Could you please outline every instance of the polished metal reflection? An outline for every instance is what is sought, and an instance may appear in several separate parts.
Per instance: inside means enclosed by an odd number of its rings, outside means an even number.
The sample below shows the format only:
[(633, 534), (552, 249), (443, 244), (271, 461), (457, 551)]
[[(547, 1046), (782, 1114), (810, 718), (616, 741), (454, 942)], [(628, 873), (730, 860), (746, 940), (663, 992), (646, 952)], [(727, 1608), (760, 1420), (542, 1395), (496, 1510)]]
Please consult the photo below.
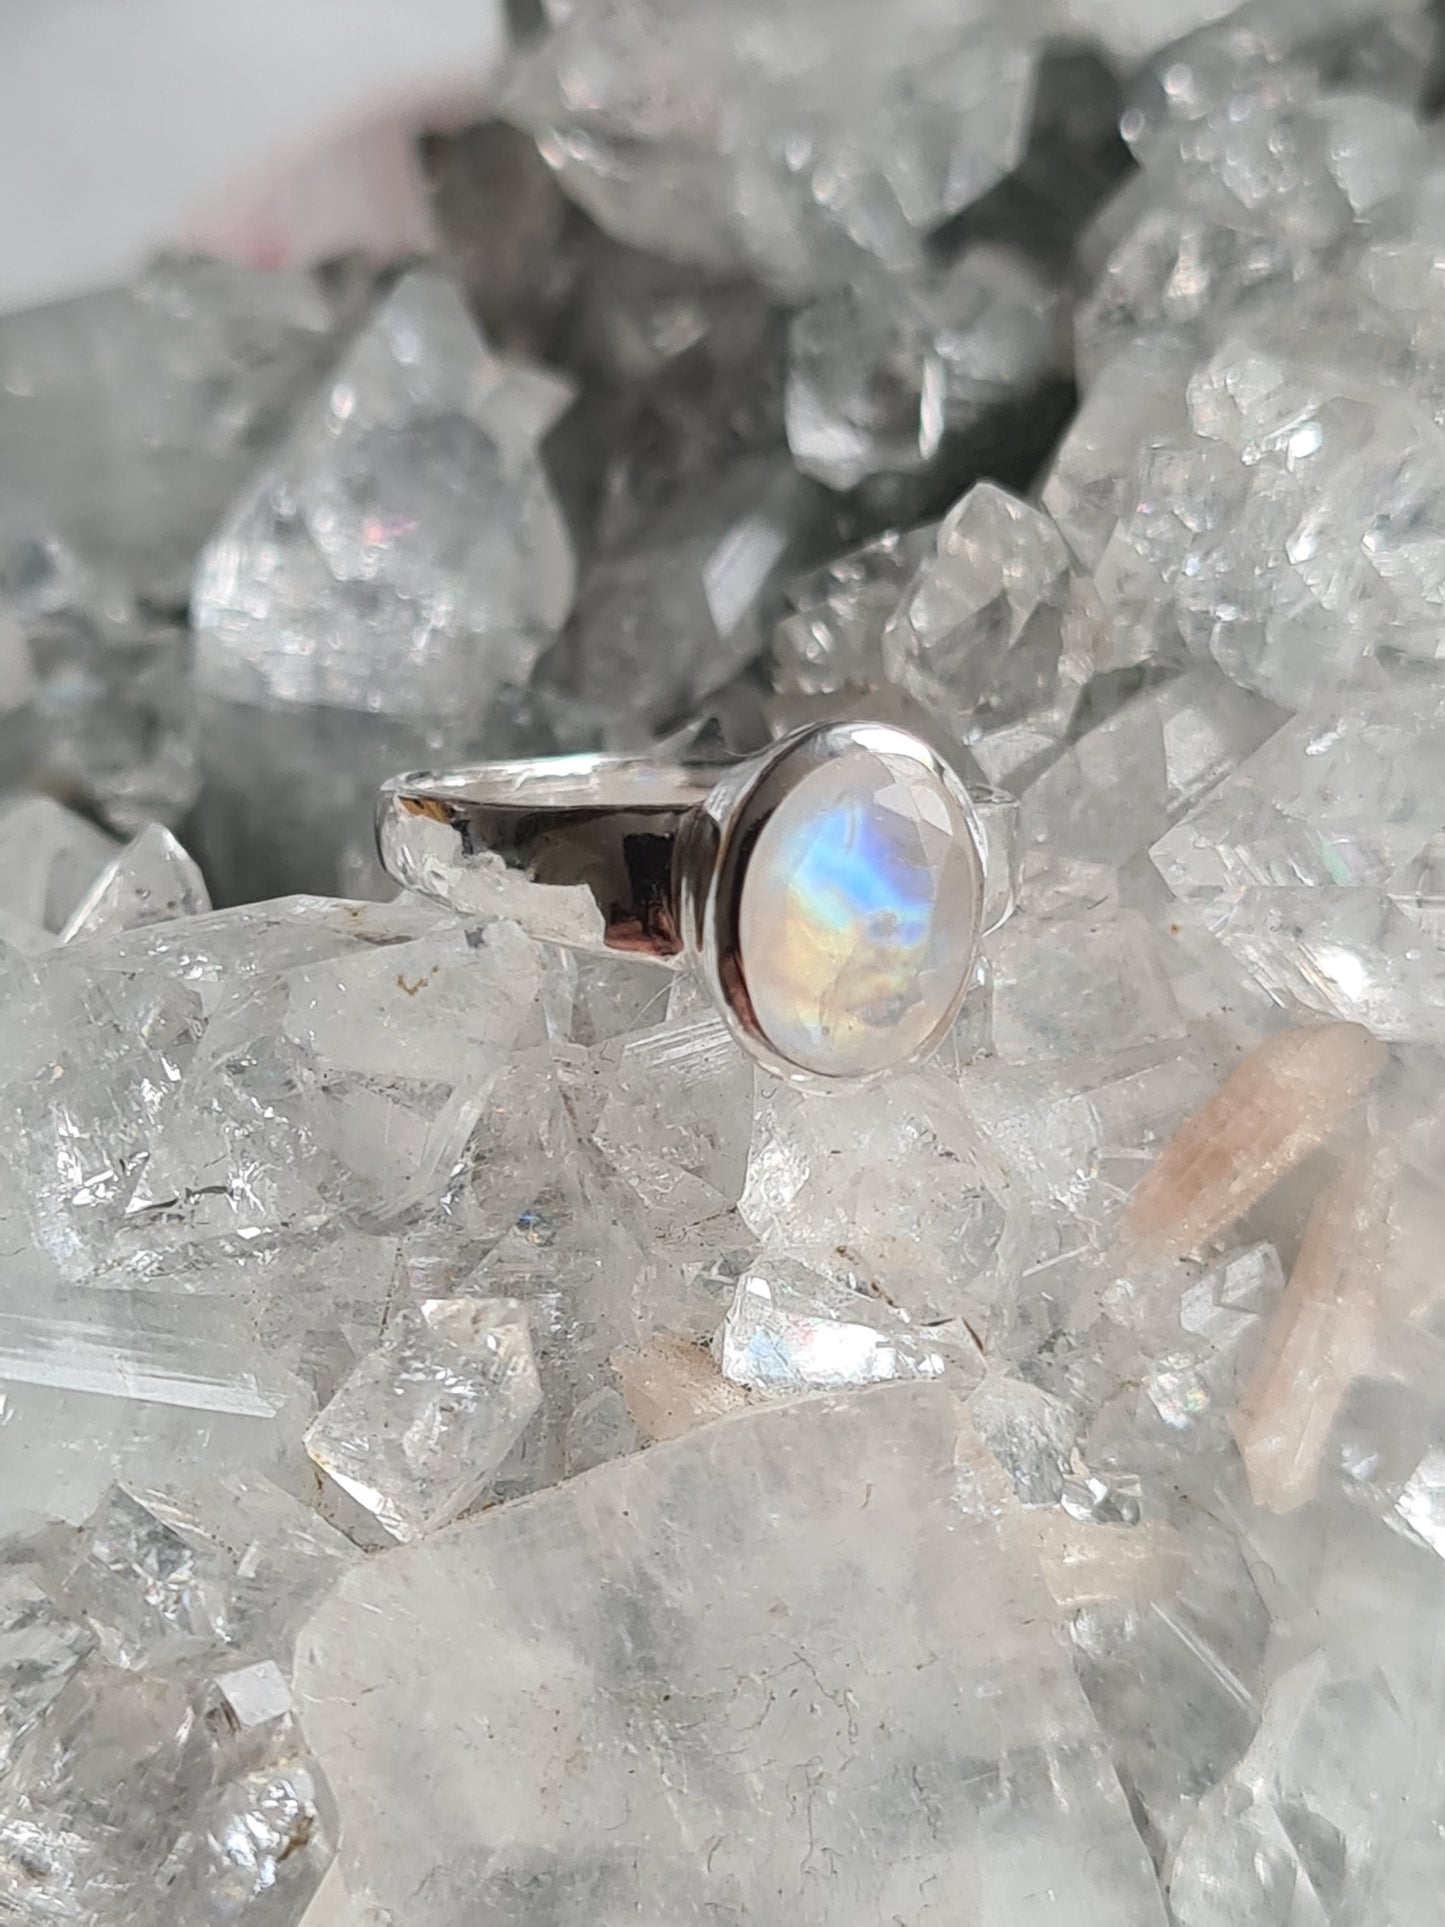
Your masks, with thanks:
[[(673, 964), (690, 958), (735, 1036), (768, 1068), (799, 1081), (836, 1082), (923, 1056), (941, 1040), (965, 992), (984, 920), (986, 891), (986, 830), (962, 782), (942, 758), (913, 734), (890, 725), (852, 722), (812, 725), (739, 762), (659, 762), (603, 755), (539, 759), (401, 776), (384, 786), (378, 809), (378, 842), (384, 865), (396, 880), (468, 914), (508, 914), (543, 939)], [(807, 813), (808, 787), (823, 797), (850, 760), (882, 772), (882, 789), (934, 794), (951, 839), (945, 850), (949, 902), (923, 905), (914, 915), (945, 917), (949, 947), (941, 970), (934, 943), (925, 1022), (914, 1007), (906, 1023), (888, 1017), (906, 998), (869, 1013), (878, 1031), (865, 1049), (831, 1051), (825, 1038), (805, 1052), (796, 1041), (806, 1027), (780, 1022), (778, 995), (754, 997), (748, 978), (778, 994), (791, 925), (755, 958), (744, 954), (743, 905), (750, 864), (782, 810)], [(894, 905), (883, 904), (866, 939), (885, 962), (908, 941)], [(935, 865), (909, 887), (942, 889), (942, 869)], [(749, 922), (754, 931), (775, 920), (759, 916), (756, 888)], [(872, 905), (867, 891), (858, 897), (861, 915)], [(771, 1031), (758, 1006), (773, 1010)]]
[[(535, 900), (522, 920), (534, 927), (540, 909), (545, 934), (566, 942), (669, 961), (682, 952), (677, 913), (676, 850), (685, 821), (725, 772), (716, 767), (653, 763), (602, 755), (492, 763), (446, 774), (423, 772), (396, 778), (383, 787), (378, 816), (378, 842), (383, 864), (397, 880), (464, 912), (516, 912), (508, 880), (554, 896), (552, 905)], [(588, 899), (596, 915), (589, 929), (584, 901)], [(553, 928), (566, 898), (562, 930)]]

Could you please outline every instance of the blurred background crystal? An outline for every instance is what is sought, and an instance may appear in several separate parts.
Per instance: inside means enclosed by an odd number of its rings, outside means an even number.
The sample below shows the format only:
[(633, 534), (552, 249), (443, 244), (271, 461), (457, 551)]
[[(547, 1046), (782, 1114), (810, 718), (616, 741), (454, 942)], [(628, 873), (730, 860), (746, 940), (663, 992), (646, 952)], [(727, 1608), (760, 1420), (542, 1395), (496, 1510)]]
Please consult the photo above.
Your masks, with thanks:
[(909, 0), (886, 23), (865, 5), (825, 19), (803, 8), (783, 14), (752, 4), (735, 20), (694, 4), (675, 20), (646, 6), (549, 10), (550, 32), (525, 52), (508, 97), (508, 114), (532, 130), (569, 192), (621, 239), (718, 270), (753, 267), (789, 294), (838, 281), (869, 256), (896, 268), (921, 262), (926, 235), (977, 200), (1015, 167), (1025, 149), (1037, 53), (1034, 38), (991, 0), (972, 0), (962, 13), (927, 0)]
[[(414, 9), (404, 44), (367, 0), (325, 46), (268, 4), (198, 60), (197, 21), (145, 0), (100, 98), (50, 72), (76, 8), (0, 14), (0, 161), (45, 105), (56, 157), (0, 167), (0, 1704), (0, 1918), (135, 1927), (136, 1897), (176, 1927), (447, 1927), (662, 1914), (862, 1927), (977, 1917), (977, 1927), (1423, 1927), (1438, 1915), (1445, 1746), (1445, 1299), (1445, 449), (1440, 10), (1407, 0), (905, 0), (899, 5), (624, 0)], [(371, 849), (371, 788), (397, 768), (592, 747), (749, 752), (805, 721), (874, 715), (921, 731), (982, 794), (999, 913), (956, 1028), (930, 1063), (861, 1093), (805, 1090), (758, 1075), (687, 979), (397, 896)]]

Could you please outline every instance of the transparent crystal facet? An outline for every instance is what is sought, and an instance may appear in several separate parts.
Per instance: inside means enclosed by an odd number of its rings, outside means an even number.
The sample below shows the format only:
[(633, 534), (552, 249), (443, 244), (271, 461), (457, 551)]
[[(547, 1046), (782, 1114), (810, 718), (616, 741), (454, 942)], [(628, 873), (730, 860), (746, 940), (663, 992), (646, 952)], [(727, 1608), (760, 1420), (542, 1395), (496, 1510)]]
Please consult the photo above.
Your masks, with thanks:
[(425, 1301), (395, 1314), (382, 1344), (358, 1364), (308, 1430), (305, 1445), (314, 1462), (365, 1507), (398, 1540), (418, 1538), (461, 1515), (483, 1491), (537, 1411), (542, 1399), (524, 1311), (514, 1300), (458, 1299)]
[(1066, 632), (1071, 604), (1071, 562), (1063, 540), (1045, 514), (985, 482), (968, 491), (939, 528), (934, 554), (923, 562), (885, 630), (882, 650), (887, 673), (967, 744), (991, 781), (1001, 782), (1036, 752), (1061, 739), (1078, 694)]
[(739, 1278), (734, 1297), (717, 1339), (716, 1349), (724, 1376), (733, 1383), (771, 1395), (951, 1375), (965, 1382), (981, 1368), (976, 1348), (962, 1327), (914, 1327), (884, 1302), (839, 1285), (786, 1260), (772, 1259), (754, 1264)]
[(572, 605), (573, 571), (569, 540), (535, 448), (571, 397), (564, 381), (495, 357), (480, 340), (457, 292), (435, 274), (419, 269), (403, 279), (379, 307), (279, 456), (212, 540), (199, 565), (193, 600), (199, 682), (206, 691), (233, 701), (335, 706), (402, 717), (452, 717), (482, 711), (508, 686), (518, 684)]

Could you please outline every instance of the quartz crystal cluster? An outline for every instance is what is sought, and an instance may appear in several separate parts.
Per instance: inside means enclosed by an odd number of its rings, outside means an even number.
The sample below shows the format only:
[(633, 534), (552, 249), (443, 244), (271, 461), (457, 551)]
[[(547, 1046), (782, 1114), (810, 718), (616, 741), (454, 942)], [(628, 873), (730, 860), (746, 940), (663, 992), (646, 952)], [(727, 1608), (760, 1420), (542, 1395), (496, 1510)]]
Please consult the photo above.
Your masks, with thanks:
[(546, 7), (548, 33), (522, 57), (509, 100), (509, 113), (537, 133), (545, 154), (578, 199), (626, 241), (727, 273), (749, 265), (798, 293), (845, 279), (859, 258), (906, 266), (921, 263), (927, 234), (974, 203), (1015, 167), (1025, 147), (1038, 47), (1030, 26), (988, 0), (945, 9), (932, 0), (904, 0), (886, 16), (852, 0), (836, 13), (775, 9), (753, 0), (727, 12), (691, 0), (678, 12), (648, 4)]
[[(770, 1927), (1431, 1927), (1445, 1870), (1445, 1349), (1445, 426), (1435, 12), (1398, 0), (1037, 0), (1016, 7), (552, 0), (519, 16), (498, 120), (428, 143), (435, 258), (290, 275), (167, 261), (137, 282), (0, 324), (0, 1920), (94, 1927), (458, 1927), (702, 1921)], [(560, 948), (526, 917), (465, 918), (388, 888), (370, 852), (370, 785), (403, 765), (605, 746), (751, 751), (822, 718), (869, 718), (919, 733), (970, 783), (986, 850), (983, 953), (956, 1021), (927, 1063), (862, 1087), (807, 1088), (755, 1069), (686, 974)], [(810, 853), (777, 818), (747, 913), (759, 944)], [(979, 909), (929, 845), (960, 929)]]
[(161, 263), (134, 285), (0, 318), (0, 728), (8, 763), (84, 802), (127, 831), (155, 819), (177, 824), (195, 800), (197, 782), (193, 705), (187, 687), (186, 604), (193, 556), (297, 400), (316, 382), (349, 304), (347, 285), (296, 275), (261, 275), (217, 262)]

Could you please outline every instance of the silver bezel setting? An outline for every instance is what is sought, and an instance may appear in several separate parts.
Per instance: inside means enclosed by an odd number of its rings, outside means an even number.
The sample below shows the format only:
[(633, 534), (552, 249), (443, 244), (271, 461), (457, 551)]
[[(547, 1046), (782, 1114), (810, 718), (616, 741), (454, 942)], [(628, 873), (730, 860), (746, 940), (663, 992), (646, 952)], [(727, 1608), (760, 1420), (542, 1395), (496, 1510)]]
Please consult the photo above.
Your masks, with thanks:
[[(930, 1056), (951, 1028), (966, 997), (982, 934), (985, 857), (984, 835), (969, 794), (956, 772), (921, 739), (895, 726), (865, 722), (818, 724), (793, 734), (726, 774), (697, 809), (680, 839), (678, 855), (678, 909), (686, 949), (717, 1010), (738, 1042), (770, 1072), (792, 1083), (811, 1088), (861, 1087)], [(786, 797), (810, 776), (841, 756), (857, 749), (912, 761), (938, 782), (958, 808), (967, 833), (972, 861), (973, 915), (966, 955), (959, 958), (959, 987), (948, 1008), (924, 1039), (896, 1062), (870, 1072), (827, 1075), (791, 1062), (768, 1038), (753, 1012), (738, 935), (742, 895), (749, 863), (763, 830)]]

